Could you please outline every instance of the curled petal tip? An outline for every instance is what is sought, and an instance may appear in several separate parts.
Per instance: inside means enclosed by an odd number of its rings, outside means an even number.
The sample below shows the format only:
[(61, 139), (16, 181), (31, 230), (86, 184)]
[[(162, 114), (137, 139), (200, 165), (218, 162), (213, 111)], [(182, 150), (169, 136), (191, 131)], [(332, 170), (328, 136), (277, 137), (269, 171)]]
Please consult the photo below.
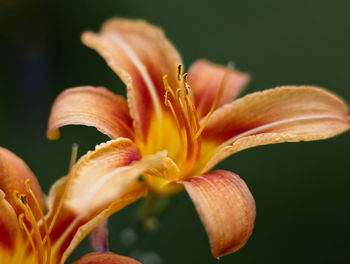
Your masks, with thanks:
[(58, 129), (54, 129), (52, 130), (47, 132), (47, 138), (50, 140), (56, 140), (60, 138), (60, 133)]
[(112, 138), (122, 137), (133, 138), (132, 126), (132, 122), (129, 115), (129, 111), (126, 100), (121, 96), (116, 95), (103, 87), (97, 87), (86, 86), (67, 89), (58, 96), (52, 107), (48, 124), (47, 137), (54, 140), (60, 138), (59, 128), (68, 125), (83, 125), (96, 127), (98, 130)]

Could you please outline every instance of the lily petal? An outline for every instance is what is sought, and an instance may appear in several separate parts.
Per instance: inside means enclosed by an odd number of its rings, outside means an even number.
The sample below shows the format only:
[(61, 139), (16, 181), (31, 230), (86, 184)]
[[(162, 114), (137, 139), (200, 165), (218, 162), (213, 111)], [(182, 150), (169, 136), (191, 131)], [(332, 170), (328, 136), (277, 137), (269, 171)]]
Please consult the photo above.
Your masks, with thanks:
[(91, 232), (89, 236), (89, 241), (94, 251), (99, 252), (104, 252), (108, 251), (108, 226), (107, 228), (108, 222), (109, 221), (105, 220), (94, 229)]
[(0, 235), (1, 233), (0, 240), (0, 248), (5, 247), (9, 249), (14, 248), (15, 243), (20, 230), (19, 227), (16, 214), (13, 208), (8, 202), (5, 198), (5, 194), (1, 189), (0, 192)]
[(70, 235), (69, 244), (64, 244), (60, 249), (62, 253), (61, 263), (63, 263), (82, 240), (94, 229), (102, 223), (109, 217), (116, 212), (122, 209), (128, 205), (134, 202), (147, 194), (147, 188), (136, 181), (119, 199), (109, 204), (105, 209), (96, 211), (87, 216), (79, 222), (76, 229), (73, 230)]
[(110, 138), (125, 137), (133, 139), (132, 122), (126, 100), (121, 96), (119, 96), (102, 87), (96, 87), (86, 86), (67, 89), (58, 96), (53, 105), (49, 120), (47, 136), (51, 139), (56, 139), (60, 136), (58, 128), (67, 125), (82, 125), (93, 126), (103, 133), (109, 136)]
[(49, 205), (50, 210), (46, 219), (49, 226), (53, 223), (53, 228), (50, 234), (50, 239), (52, 246), (53, 263), (63, 263), (82, 240), (95, 228), (105, 221), (109, 216), (125, 207), (141, 197), (146, 195), (147, 190), (144, 186), (137, 182), (127, 189), (123, 195), (118, 199), (109, 204), (94, 211), (86, 211), (84, 217), (82, 217), (65, 205), (64, 195), (67, 182), (67, 176), (57, 181), (52, 187), (49, 194)]
[[(39, 184), (36, 178), (30, 169), (23, 160), (10, 151), (4, 148), (0, 148), (0, 189), (6, 194), (5, 198), (11, 205), (15, 210), (17, 214), (20, 214), (22, 211), (15, 201), (14, 196), (14, 191), (18, 191), (21, 193), (27, 193), (25, 183), (26, 180), (29, 179), (31, 188), (37, 199), (43, 211), (45, 207), (44, 197)], [(38, 209), (35, 204), (33, 198), (28, 194), (27, 198), (29, 206), (33, 209), (34, 216), (38, 219), (40, 218), (40, 214)]]
[(131, 20), (118, 18), (107, 21), (102, 28), (101, 32), (97, 34), (90, 32), (85, 32), (82, 36), (83, 43), (89, 47), (94, 49), (106, 60), (108, 64), (119, 76), (126, 85), (131, 116), (133, 117), (136, 134), (144, 141), (146, 138), (151, 116), (154, 114), (161, 119), (165, 89), (162, 80), (163, 75), (168, 74), (170, 85), (175, 89), (177, 88), (176, 73), (176, 66), (181, 63), (181, 59), (176, 50), (166, 38), (162, 30), (142, 20)]
[(217, 258), (223, 255), (231, 253), (239, 249), (244, 246), (251, 234), (253, 229), (256, 214), (255, 203), (253, 198), (248, 188), (242, 179), (237, 175), (231, 172), (222, 170), (218, 170), (199, 176), (186, 179), (183, 183), (192, 200), (193, 201), (209, 237), (212, 254)]
[(199, 60), (190, 67), (189, 74), (189, 83), (192, 89), (196, 107), (200, 118), (204, 117), (208, 113), (216, 100), (216, 105), (214, 109), (218, 108), (225, 104), (232, 102), (245, 86), (249, 80), (249, 76), (246, 74), (220, 65), (214, 64), (204, 60)]
[[(80, 159), (72, 169), (68, 177), (61, 179), (58, 183), (54, 185), (50, 193), (49, 204), (52, 212), (48, 214), (47, 221), (49, 225), (54, 222), (53, 229), (50, 235), (51, 242), (53, 246), (52, 254), (54, 259), (58, 259), (62, 264), (80, 241), (90, 232), (109, 217), (109, 216), (147, 193), (147, 187), (138, 182), (139, 175), (149, 170), (155, 173), (157, 169), (164, 171), (167, 164), (164, 160), (166, 156), (166, 152), (162, 152), (151, 156), (147, 156), (140, 160), (140, 155), (136, 146), (130, 139), (120, 138), (98, 145), (94, 151), (90, 151)], [(58, 216), (53, 213), (59, 211)]]
[(83, 213), (87, 210), (92, 211), (119, 198), (131, 184), (136, 181), (141, 174), (148, 170), (154, 171), (158, 170), (162, 171), (166, 170), (164, 162), (166, 155), (166, 150), (157, 154), (144, 157), (140, 160), (140, 154), (135, 144), (129, 139), (120, 138), (98, 145), (95, 150), (89, 152), (81, 158), (73, 168), (70, 174), (65, 195), (65, 204), (74, 211), (78, 213)]
[(311, 86), (286, 86), (251, 94), (237, 100), (230, 105), (226, 105), (215, 111), (209, 120), (207, 125), (203, 132), (203, 154), (202, 161), (207, 160), (206, 164), (201, 171), (205, 172), (214, 166), (215, 164), (229, 155), (244, 149), (260, 145), (270, 144), (284, 142), (292, 142), (318, 140), (333, 137), (349, 129), (350, 125), (347, 105), (338, 97), (324, 89)]
[(141, 263), (131, 258), (124, 256), (114, 254), (114, 253), (109, 252), (107, 253), (91, 253), (84, 256), (79, 260), (73, 263), (74, 264), (141, 264)]

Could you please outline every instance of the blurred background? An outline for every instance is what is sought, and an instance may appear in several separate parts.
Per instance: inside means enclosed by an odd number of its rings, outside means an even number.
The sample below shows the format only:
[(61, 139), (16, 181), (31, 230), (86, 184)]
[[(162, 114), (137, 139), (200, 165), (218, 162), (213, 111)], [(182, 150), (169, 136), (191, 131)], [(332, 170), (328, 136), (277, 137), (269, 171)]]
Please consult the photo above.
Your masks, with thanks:
[[(169, 38), (179, 50), (187, 67), (198, 58), (205, 58), (221, 64), (233, 61), (238, 69), (250, 73), (252, 80), (245, 93), (252, 92), (281, 85), (299, 85), (308, 84), (326, 87), (350, 102), (350, 33), (350, 0), (305, 0), (283, 1), (278, 0), (188, 1), (84, 0), (65, 1), (15, 0), (0, 0), (0, 145), (10, 149), (25, 160), (35, 173), (47, 194), (50, 185), (59, 177), (67, 174), (72, 142), (78, 143), (80, 156), (107, 138), (92, 128), (76, 126), (62, 128), (62, 138), (57, 141), (48, 141), (45, 135), (50, 106), (57, 95), (66, 88), (83, 85), (105, 86), (118, 93), (125, 94), (124, 86), (97, 53), (80, 44), (80, 34), (87, 29), (97, 31), (105, 19), (116, 16), (145, 19), (163, 28)], [(350, 233), (349, 160), (350, 132), (329, 140), (294, 144), (290, 143), (267, 146), (246, 150), (229, 158), (216, 167), (234, 171), (245, 180), (256, 200), (257, 216), (254, 232), (246, 246), (237, 252), (217, 260), (211, 256), (206, 234), (191, 201), (185, 191), (175, 196), (166, 210), (158, 218), (158, 229), (141, 235), (134, 232), (132, 223), (139, 204), (135, 204), (114, 215), (110, 221), (110, 250), (117, 253), (137, 257), (146, 264), (205, 263), (350, 263)], [(85, 241), (70, 258), (70, 262), (91, 250)]]

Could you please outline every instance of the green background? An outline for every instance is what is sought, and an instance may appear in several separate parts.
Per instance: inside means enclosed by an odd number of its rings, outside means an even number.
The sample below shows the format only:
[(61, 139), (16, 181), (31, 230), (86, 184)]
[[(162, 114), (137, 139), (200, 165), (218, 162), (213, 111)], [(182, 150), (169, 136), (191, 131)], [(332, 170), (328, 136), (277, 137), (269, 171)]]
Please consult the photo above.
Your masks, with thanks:
[[(130, 0), (126, 1), (110, 0), (38, 1), (0, 0), (0, 145), (10, 149), (24, 159), (36, 174), (46, 193), (54, 180), (67, 173), (71, 144), (76, 141), (80, 146), (80, 155), (106, 139), (93, 128), (79, 127), (69, 127), (62, 129), (62, 138), (57, 141), (48, 141), (44, 135), (51, 104), (56, 96), (66, 88), (82, 85), (105, 86), (118, 93), (124, 94), (124, 86), (97, 54), (80, 43), (80, 33), (88, 28), (97, 31), (104, 20), (114, 16), (143, 18), (162, 27), (169, 38), (179, 50), (187, 67), (198, 58), (205, 58), (223, 64), (233, 60), (238, 68), (251, 74), (252, 80), (247, 89), (247, 93), (280, 85), (307, 84), (325, 87), (349, 101), (350, 66), (350, 0), (325, 0), (283, 1), (279, 0), (213, 1), (142, 1)], [(227, 159), (216, 167), (234, 171), (245, 180), (256, 200), (257, 216), (254, 231), (246, 246), (237, 252), (217, 261), (211, 256), (206, 235), (190, 199), (184, 192), (174, 197), (166, 211), (158, 217), (159, 225), (156, 230), (142, 235), (136, 244), (130, 247), (121, 242), (120, 235), (132, 224), (138, 204), (134, 205), (113, 216), (110, 222), (110, 247), (113, 252), (126, 255), (151, 256), (153, 251), (162, 261), (153, 260), (152, 264), (199, 263), (350, 263), (349, 160), (350, 133), (324, 141), (293, 144), (279, 144), (246, 150)], [(91, 250), (85, 242), (71, 257), (70, 262)]]

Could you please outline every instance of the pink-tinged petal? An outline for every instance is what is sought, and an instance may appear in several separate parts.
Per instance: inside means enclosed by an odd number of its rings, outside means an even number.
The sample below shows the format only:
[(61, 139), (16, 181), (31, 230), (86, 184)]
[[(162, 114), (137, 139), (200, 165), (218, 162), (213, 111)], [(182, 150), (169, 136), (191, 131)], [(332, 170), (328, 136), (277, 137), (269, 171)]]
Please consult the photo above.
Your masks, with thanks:
[(244, 149), (260, 145), (270, 144), (284, 142), (292, 142), (318, 140), (333, 137), (349, 129), (350, 125), (347, 105), (338, 97), (324, 89), (310, 86), (287, 86), (250, 94), (240, 99), (215, 111), (209, 120), (207, 125), (202, 134), (203, 141), (201, 163), (206, 164), (201, 171), (205, 172), (211, 168), (226, 156)]
[(94, 49), (105, 59), (108, 64), (119, 76), (126, 85), (131, 116), (134, 120), (135, 131), (138, 137), (144, 141), (146, 138), (150, 122), (151, 116), (155, 114), (160, 119), (164, 108), (163, 102), (165, 92), (162, 79), (163, 75), (168, 74), (169, 83), (175, 90), (178, 86), (176, 78), (176, 67), (182, 61), (176, 50), (166, 38), (162, 30), (157, 27), (153, 26), (142, 20), (131, 20), (118, 18), (107, 21), (103, 26), (100, 33), (85, 32), (82, 36), (83, 43), (89, 47)]
[(9, 250), (15, 246), (16, 239), (20, 232), (18, 231), (20, 231), (18, 223), (17, 216), (13, 208), (5, 198), (5, 194), (1, 189), (0, 191), (0, 244), (0, 248), (6, 247), (8, 251)]
[(91, 151), (84, 155), (71, 170), (67, 184), (65, 196), (65, 204), (75, 212), (84, 214), (87, 211), (92, 211), (119, 198), (131, 184), (138, 180), (141, 174), (149, 170), (153, 171), (158, 170), (162, 171), (166, 170), (164, 162), (166, 155), (166, 150), (156, 154), (147, 156), (141, 159), (140, 154), (136, 146), (131, 140), (123, 138), (120, 138), (101, 144), (96, 147), (95, 151)]
[(57, 181), (50, 190), (49, 197), (49, 206), (50, 210), (46, 218), (49, 226), (52, 222), (54, 223), (53, 228), (50, 234), (50, 239), (52, 247), (52, 260), (56, 263), (63, 263), (82, 240), (94, 229), (106, 220), (110, 216), (121, 209), (147, 194), (147, 188), (138, 182), (134, 182), (129, 188), (125, 190), (124, 194), (119, 198), (94, 210), (88, 210), (83, 213), (78, 214), (65, 205), (66, 200), (65, 193), (67, 182), (67, 176)]
[(96, 127), (97, 129), (111, 138), (124, 137), (133, 139), (132, 122), (126, 100), (121, 96), (115, 94), (103, 87), (97, 87), (86, 86), (67, 89), (58, 96), (55, 101), (52, 108), (49, 120), (47, 135), (49, 139), (57, 139), (60, 135), (58, 128), (67, 125), (83, 125)]
[(248, 188), (242, 179), (237, 175), (229, 171), (217, 170), (200, 176), (187, 179), (182, 181), (193, 202), (206, 229), (210, 242), (211, 249), (213, 256), (217, 258), (223, 255), (231, 253), (239, 249), (245, 245), (253, 230), (256, 213), (255, 204), (254, 200)]
[(43, 211), (45, 207), (44, 197), (39, 184), (36, 178), (30, 169), (23, 160), (10, 151), (4, 148), (0, 148), (0, 189), (6, 194), (5, 198), (11, 205), (15, 210), (17, 214), (23, 213), (22, 211), (15, 201), (14, 195), (14, 191), (19, 191), (20, 193), (27, 194), (27, 198), (29, 206), (33, 208), (33, 212), (37, 220), (40, 216), (39, 211), (34, 202), (33, 198), (27, 193), (25, 183), (26, 180), (29, 179), (31, 188), (37, 199)]
[(131, 258), (125, 256), (117, 255), (113, 253), (109, 252), (105, 253), (91, 253), (84, 256), (79, 260), (73, 263), (76, 264), (141, 264), (141, 263)]
[(102, 210), (100, 209), (92, 212), (79, 222), (69, 235), (67, 236), (68, 240), (64, 241), (69, 243), (63, 243), (60, 251), (62, 254), (61, 261), (64, 262), (81, 241), (95, 228), (113, 214), (139, 199), (147, 194), (147, 188), (138, 182), (135, 182), (132, 186), (128, 188), (125, 192), (118, 200), (114, 201)]
[(132, 177), (128, 177), (127, 172), (131, 164), (141, 158), (140, 154), (136, 146), (130, 139), (119, 138), (96, 146), (95, 151), (90, 151), (79, 160), (72, 169), (69, 175), (64, 199), (67, 206), (78, 213), (97, 209), (101, 205), (121, 196), (127, 187), (133, 183), (138, 175)]
[(188, 80), (192, 90), (196, 107), (200, 118), (206, 115), (210, 110), (215, 102), (216, 100), (216, 105), (214, 109), (218, 108), (223, 105), (232, 102), (233, 100), (241, 91), (246, 85), (249, 80), (249, 76), (247, 74), (219, 65), (208, 62), (204, 60), (201, 60), (196, 62), (190, 67)]
[(104, 252), (108, 251), (108, 226), (107, 228), (108, 223), (107, 220), (105, 220), (94, 229), (92, 230), (90, 235), (89, 236), (89, 241), (94, 251), (99, 252)]
[[(47, 217), (47, 221), (49, 225), (56, 219), (50, 236), (53, 247), (52, 253), (54, 259), (63, 262), (86, 235), (104, 221), (112, 214), (146, 194), (148, 189), (144, 184), (139, 183), (138, 178), (139, 176), (149, 170), (154, 173), (157, 170), (164, 171), (166, 152), (161, 152), (157, 154), (144, 157), (140, 160), (140, 155), (136, 146), (130, 139), (119, 138), (99, 145), (94, 151), (90, 151), (79, 160), (73, 167), (67, 177), (60, 180), (52, 188), (48, 202), (50, 207), (50, 211)], [(53, 213), (59, 211), (58, 217)]]

